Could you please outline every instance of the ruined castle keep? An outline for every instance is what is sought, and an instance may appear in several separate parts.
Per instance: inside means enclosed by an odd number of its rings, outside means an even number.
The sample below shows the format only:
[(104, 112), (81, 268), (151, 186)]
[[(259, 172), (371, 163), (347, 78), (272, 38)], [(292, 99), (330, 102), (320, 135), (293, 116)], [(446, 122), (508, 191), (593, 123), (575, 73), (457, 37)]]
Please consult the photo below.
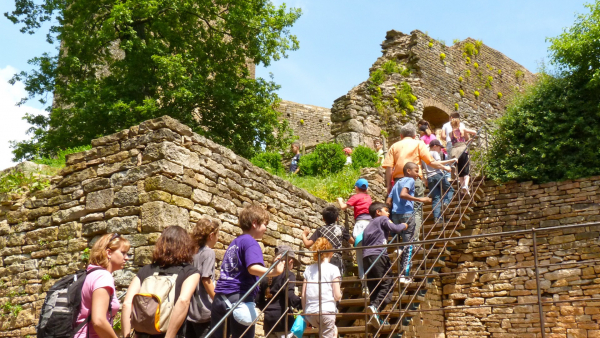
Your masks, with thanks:
[[(476, 129), (501, 116), (513, 94), (523, 89), (524, 85), (533, 81), (535, 77), (532, 73), (500, 52), (470, 38), (457, 43), (452, 46), (447, 46), (417, 30), (407, 34), (392, 30), (387, 33), (382, 45), (382, 56), (377, 59), (370, 70), (371, 75), (390, 59), (409, 70), (411, 74), (391, 73), (381, 85), (381, 100), (388, 103), (381, 111), (377, 111), (373, 98), (377, 94), (368, 80), (351, 89), (348, 93), (334, 101), (330, 113), (331, 125), (330, 130), (332, 139), (346, 146), (354, 147), (361, 144), (371, 146), (374, 138), (382, 138), (382, 130), (388, 137), (388, 145), (397, 140), (399, 128), (407, 122), (415, 123), (422, 118), (427, 120), (436, 128), (440, 128), (448, 119), (450, 113), (458, 110), (463, 121), (471, 128)], [(299, 136), (301, 142), (313, 143), (317, 138), (306, 132), (306, 126), (314, 124), (321, 135), (325, 122), (320, 113), (312, 114), (301, 114), (305, 124), (294, 123), (298, 118), (290, 120), (292, 126)], [(409, 84), (417, 101), (411, 103), (413, 110), (404, 109), (404, 114), (398, 109), (394, 110), (394, 97), (397, 87), (401, 87), (403, 83)], [(283, 118), (291, 118), (284, 114)]]

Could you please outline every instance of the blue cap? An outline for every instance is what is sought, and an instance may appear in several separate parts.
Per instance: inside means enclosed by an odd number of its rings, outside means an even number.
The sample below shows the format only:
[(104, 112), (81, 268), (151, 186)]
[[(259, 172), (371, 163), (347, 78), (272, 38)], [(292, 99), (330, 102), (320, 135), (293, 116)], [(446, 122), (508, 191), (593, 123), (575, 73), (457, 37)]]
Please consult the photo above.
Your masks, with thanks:
[(359, 178), (355, 184), (355, 187), (357, 187), (361, 189), (368, 189), (368, 181), (366, 179), (362, 178)]

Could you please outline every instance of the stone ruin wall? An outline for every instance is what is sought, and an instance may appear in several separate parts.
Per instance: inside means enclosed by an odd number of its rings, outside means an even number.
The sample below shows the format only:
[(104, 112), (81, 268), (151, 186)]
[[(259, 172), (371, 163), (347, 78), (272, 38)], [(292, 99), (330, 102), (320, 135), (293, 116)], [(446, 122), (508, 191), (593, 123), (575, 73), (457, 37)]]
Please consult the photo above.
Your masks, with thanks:
[[(191, 132), (190, 128), (169, 117), (162, 117), (92, 141), (92, 150), (67, 156), (67, 164), (58, 177), (54, 177), (50, 188), (26, 197), (2, 195), (0, 211), (0, 303), (4, 308), (0, 323), (0, 336), (9, 337), (34, 336), (39, 313), (46, 291), (56, 280), (85, 266), (82, 255), (98, 236), (110, 232), (119, 232), (132, 242), (131, 258), (125, 269), (114, 273), (118, 290), (124, 291), (140, 266), (150, 263), (153, 246), (163, 229), (170, 225), (192, 226), (200, 217), (213, 217), (222, 220), (220, 240), (216, 247), (217, 260), (221, 260), (227, 245), (242, 232), (236, 223), (239, 209), (251, 203), (259, 203), (268, 209), (272, 217), (262, 243), (266, 261), (272, 259), (276, 244), (287, 243), (297, 250), (301, 244), (301, 226), (315, 228), (322, 224), (320, 212), (327, 203), (254, 166), (228, 149)], [(7, 313), (18, 305), (23, 309), (16, 317)], [(304, 264), (311, 264), (309, 257), (300, 257)]]
[[(540, 338), (538, 305), (519, 305), (537, 302), (532, 236), (527, 234), (471, 240), (452, 249), (452, 260), (442, 272), (465, 272), (460, 274), (444, 276), (442, 280), (446, 318), (445, 327), (446, 337)], [(572, 263), (564, 266), (539, 267), (540, 283), (543, 301), (573, 300), (569, 302), (544, 305), (547, 338), (600, 338), (600, 300), (578, 301), (583, 298), (600, 298), (600, 263), (582, 261), (600, 259), (600, 225), (537, 234), (539, 264)], [(485, 196), (473, 209), (465, 230), (460, 231), (462, 235), (481, 234), (600, 221), (600, 176), (571, 181), (536, 184), (530, 182), (499, 185), (487, 181), (484, 187)], [(519, 269), (493, 272), (476, 272), (500, 267), (516, 267)], [(448, 307), (462, 305), (475, 306), (469, 309), (451, 311)], [(511, 306), (490, 308), (482, 306), (488, 304), (507, 304)]]
[[(485, 45), (481, 46), (479, 54), (471, 57), (471, 63), (467, 65), (463, 52), (463, 45), (476, 42), (471, 37), (448, 48), (419, 31), (404, 34), (393, 30), (386, 33), (386, 39), (382, 44), (382, 56), (372, 65), (371, 73), (388, 60), (395, 60), (406, 65), (413, 70), (411, 75), (404, 77), (399, 74), (391, 74), (381, 86), (384, 99), (391, 100), (395, 91), (394, 86), (404, 81), (411, 85), (414, 94), (418, 99), (413, 105), (415, 110), (404, 116), (393, 114), (387, 123), (375, 109), (368, 89), (368, 81), (363, 82), (335, 101), (331, 110), (332, 127), (331, 131), (337, 141), (352, 147), (362, 144), (372, 146), (374, 138), (381, 138), (381, 130), (385, 130), (389, 135), (388, 144), (395, 142), (399, 136), (399, 130), (402, 125), (409, 122), (415, 123), (422, 118), (429, 120), (434, 126), (440, 127), (442, 122), (447, 122), (449, 114), (455, 111), (455, 103), (459, 103), (459, 110), (461, 117), (468, 126), (475, 129), (502, 115), (509, 100), (515, 90), (521, 90), (525, 84), (533, 82), (536, 77), (523, 67), (499, 52)], [(485, 81), (488, 76), (492, 76), (491, 88), (485, 88)], [(516, 78), (517, 70), (523, 72), (523, 76)], [(477, 99), (474, 94), (476, 90), (481, 94)], [(462, 89), (465, 94), (463, 98), (458, 91)], [(441, 60), (440, 53), (445, 53), (445, 59)], [(471, 72), (471, 76), (466, 76), (467, 69)], [(502, 99), (498, 98), (498, 92), (503, 94)], [(463, 76), (463, 82), (459, 81), (459, 76)], [(479, 67), (475, 68), (474, 63), (478, 63)]]
[(282, 100), (276, 108), (281, 114), (281, 119), (287, 120), (294, 133), (298, 138), (300, 145), (306, 149), (311, 149), (320, 143), (332, 141), (333, 137), (331, 133), (331, 128), (330, 109), (312, 105), (303, 104)]

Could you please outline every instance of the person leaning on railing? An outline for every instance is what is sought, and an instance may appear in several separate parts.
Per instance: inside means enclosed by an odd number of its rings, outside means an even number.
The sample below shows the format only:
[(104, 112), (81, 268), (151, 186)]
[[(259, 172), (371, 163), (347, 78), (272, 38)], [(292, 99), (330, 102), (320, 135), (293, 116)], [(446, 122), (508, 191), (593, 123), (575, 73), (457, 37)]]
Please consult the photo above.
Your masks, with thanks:
[[(269, 212), (257, 205), (252, 205), (243, 209), (239, 214), (238, 221), (243, 233), (231, 242), (224, 255), (221, 267), (219, 279), (215, 290), (216, 294), (212, 305), (211, 318), (211, 325), (214, 331), (213, 337), (223, 338), (224, 325), (216, 327), (220, 320), (226, 315), (230, 308), (229, 304), (233, 305), (258, 282), (259, 277), (264, 275), (269, 270), (264, 265), (262, 250), (257, 241), (263, 237), (270, 219)], [(255, 336), (255, 325), (247, 326), (237, 322), (232, 316), (227, 319), (227, 336), (235, 338), (242, 337), (251, 338)], [(280, 275), (285, 267), (282, 259), (265, 277), (274, 277)], [(258, 287), (251, 292), (249, 297), (243, 300), (244, 303), (253, 303), (258, 291)]]
[[(273, 332), (266, 338), (283, 338), (287, 337), (285, 330), (286, 326), (285, 322), (290, 317), (286, 316), (280, 320), (281, 317), (287, 307), (285, 300), (285, 290), (281, 290), (289, 279), (287, 287), (288, 299), (288, 305), (292, 308), (299, 310), (301, 309), (301, 299), (295, 293), (295, 285), (296, 277), (292, 270), (295, 264), (299, 264), (296, 255), (290, 247), (286, 245), (280, 245), (275, 250), (275, 254), (274, 261), (281, 255), (287, 252), (288, 261), (285, 263), (287, 266), (287, 275), (284, 273), (276, 277), (272, 277), (263, 279), (260, 284), (259, 293), (257, 297), (257, 307), (263, 311), (264, 315), (264, 320), (263, 329), (266, 334), (272, 330)], [(292, 323), (288, 322), (287, 326), (288, 330), (292, 327)], [(285, 256), (281, 257), (285, 260)]]

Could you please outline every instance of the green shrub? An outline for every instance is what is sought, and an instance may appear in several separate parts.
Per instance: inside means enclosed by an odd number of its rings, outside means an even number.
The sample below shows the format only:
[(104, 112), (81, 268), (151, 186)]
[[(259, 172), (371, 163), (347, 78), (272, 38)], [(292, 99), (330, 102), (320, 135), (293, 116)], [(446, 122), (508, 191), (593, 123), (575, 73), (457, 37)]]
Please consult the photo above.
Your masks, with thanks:
[(346, 156), (341, 145), (336, 143), (321, 143), (315, 147), (315, 150), (311, 153), (301, 157), (299, 165), (301, 174), (310, 176), (325, 175), (332, 173), (336, 173), (342, 170), (346, 162)]
[(476, 98), (478, 98), (480, 94), (479, 91), (474, 91), (474, 94)]
[(372, 149), (368, 147), (363, 146), (359, 146), (353, 149), (352, 158), (352, 167), (356, 169), (371, 167), (375, 167), (378, 160), (377, 152)]
[(463, 77), (461, 76), (459, 76), (458, 80), (459, 82), (463, 82)]
[(459, 91), (460, 96), (463, 97), (465, 96), (465, 94), (463, 90), (461, 88)]
[(434, 43), (430, 41), (428, 44), (428, 47), (431, 48), (432, 48), (434, 44), (432, 44)]
[(474, 44), (469, 42), (463, 45), (463, 52), (467, 55), (469, 56), (476, 55), (478, 52)]
[(406, 111), (413, 112), (415, 107), (412, 104), (417, 101), (417, 97), (412, 94), (412, 89), (410, 85), (406, 82), (402, 82), (399, 87), (395, 86), (396, 89), (394, 97), (394, 101), (395, 105), (394, 107), (396, 111), (406, 115)]
[(502, 74), (502, 70), (498, 69), (497, 73), (498, 71), (498, 75), (501, 75)]
[(476, 62), (472, 65), (476, 68), (474, 69), (478, 69), (479, 67), (478, 63)]
[(469, 77), (471, 76), (471, 72), (468, 68), (465, 72), (465, 74), (468, 78)]
[(503, 95), (501, 92), (498, 92), (497, 95), (498, 99), (501, 99)]
[(389, 74), (396, 73), (400, 72), (400, 68), (398, 64), (394, 61), (393, 60), (389, 60), (382, 64), (381, 68), (384, 72), (385, 74)]
[(446, 57), (445, 53), (440, 53), (440, 59), (443, 61)]
[(383, 84), (383, 83), (386, 79), (386, 77), (385, 73), (383, 69), (379, 68), (372, 73), (369, 79), (370, 82), (376, 86)]
[(455, 45), (459, 43), (460, 43), (461, 40), (459, 39), (453, 39), (453, 44)]
[(481, 48), (483, 44), (482, 40), (477, 40), (474, 45), (477, 51), (478, 54), (480, 52), (480, 48)]
[(282, 162), (282, 158), (280, 154), (276, 152), (263, 152), (253, 157), (250, 161), (254, 165), (266, 170), (272, 174), (283, 172), (284, 168)]
[(47, 157), (37, 158), (32, 161), (36, 163), (46, 165), (57, 168), (61, 168), (65, 166), (65, 161), (66, 155), (72, 154), (74, 153), (83, 152), (91, 149), (91, 145), (86, 145), (88, 146), (83, 146), (71, 148), (63, 149), (58, 151), (56, 156), (52, 157)]
[(454, 104), (455, 111), (458, 111), (459, 109), (459, 104), (457, 103)]
[(524, 77), (524, 72), (520, 70), (518, 70), (515, 72), (515, 76), (517, 80), (522, 77)]

